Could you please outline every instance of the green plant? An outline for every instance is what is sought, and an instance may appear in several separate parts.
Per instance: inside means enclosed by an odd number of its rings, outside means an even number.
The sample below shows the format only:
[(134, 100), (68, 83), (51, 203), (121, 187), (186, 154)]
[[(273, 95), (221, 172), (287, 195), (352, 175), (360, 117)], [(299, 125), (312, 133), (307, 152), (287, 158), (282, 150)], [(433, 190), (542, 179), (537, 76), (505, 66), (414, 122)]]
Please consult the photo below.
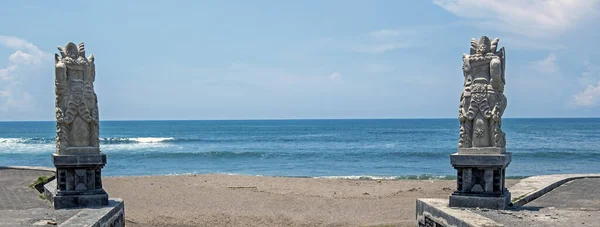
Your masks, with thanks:
[(29, 185), (29, 187), (34, 188), (37, 186), (35, 185), (43, 184), (41, 185), (48, 183), (50, 178), (51, 177), (45, 176), (41, 176), (37, 178), (35, 182)]

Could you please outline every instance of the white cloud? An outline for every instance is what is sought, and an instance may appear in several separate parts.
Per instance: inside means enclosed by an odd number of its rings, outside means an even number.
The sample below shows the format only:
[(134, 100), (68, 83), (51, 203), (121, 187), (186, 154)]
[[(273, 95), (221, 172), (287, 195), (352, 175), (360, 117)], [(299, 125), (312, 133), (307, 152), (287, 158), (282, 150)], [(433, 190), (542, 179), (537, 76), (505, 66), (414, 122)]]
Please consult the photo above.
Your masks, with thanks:
[(0, 45), (16, 51), (8, 57), (8, 63), (6, 68), (0, 68), (0, 112), (4, 112), (4, 116), (9, 111), (18, 114), (19, 111), (27, 111), (32, 109), (35, 103), (35, 101), (31, 94), (24, 88), (23, 84), (28, 76), (43, 62), (48, 59), (49, 54), (42, 51), (35, 45), (17, 37), (5, 36), (0, 36)]
[(554, 53), (550, 53), (545, 59), (538, 61), (534, 62), (533, 65), (534, 69), (539, 72), (548, 73), (557, 73), (559, 72), (559, 68), (557, 64), (557, 58), (555, 54)]
[(341, 73), (338, 72), (334, 72), (330, 74), (329, 77), (330, 80), (337, 80), (341, 79), (342, 76)]
[(572, 96), (572, 102), (575, 106), (582, 107), (588, 107), (596, 105), (600, 100), (600, 69), (591, 64), (587, 61), (585, 61), (584, 64), (586, 66), (586, 70), (581, 75), (579, 79), (580, 83), (584, 90)]
[(597, 86), (589, 85), (588, 86), (585, 90), (573, 96), (573, 103), (577, 106), (584, 107), (588, 107), (596, 105), (600, 100), (600, 82), (598, 82)]
[(587, 69), (580, 75), (579, 80), (581, 86), (585, 88), (589, 85), (592, 85), (599, 81), (600, 81), (600, 67), (597, 66), (589, 63), (588, 61), (584, 61), (584, 65)]
[(477, 25), (487, 28), (523, 35), (530, 37), (551, 37), (565, 32), (575, 27), (580, 22), (598, 15), (598, 0), (492, 0), (434, 0), (433, 3), (460, 17), (475, 20)]
[(414, 46), (421, 36), (424, 30), (432, 29), (434, 27), (426, 26), (397, 29), (381, 29), (364, 34), (350, 45), (350, 50), (354, 52), (364, 53), (379, 54), (398, 49), (406, 48)]

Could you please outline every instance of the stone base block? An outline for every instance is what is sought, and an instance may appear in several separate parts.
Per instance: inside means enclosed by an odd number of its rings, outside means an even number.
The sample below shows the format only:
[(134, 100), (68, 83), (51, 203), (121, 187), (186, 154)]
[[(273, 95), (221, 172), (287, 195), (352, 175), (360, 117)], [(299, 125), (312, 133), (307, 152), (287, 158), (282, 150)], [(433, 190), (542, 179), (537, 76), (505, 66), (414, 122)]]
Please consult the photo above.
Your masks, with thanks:
[(55, 209), (60, 209), (78, 207), (87, 207), (100, 206), (104, 206), (108, 205), (108, 194), (104, 194), (86, 195), (71, 195), (63, 196), (55, 195), (53, 200), (53, 204)]
[(53, 205), (55, 209), (73, 208), (80, 207), (84, 207), (103, 206), (108, 205), (108, 194), (102, 190), (96, 190), (94, 194), (76, 194), (66, 195), (57, 193), (57, 181), (56, 179), (44, 185), (44, 194), (45, 198), (49, 200)]
[(510, 152), (500, 153), (489, 153), (485, 154), (467, 153), (462, 153), (458, 152), (451, 155), (450, 160), (451, 158), (451, 163), (455, 168), (460, 167), (478, 167), (489, 168), (493, 167), (502, 168), (508, 166), (511, 161), (511, 156), (512, 156)]
[(106, 155), (102, 153), (96, 154), (90, 154), (72, 155), (52, 154), (52, 161), (54, 165), (58, 168), (72, 168), (90, 166), (98, 165), (99, 166), (104, 166), (106, 163)]
[(77, 227), (81, 226), (100, 227), (125, 227), (125, 211), (124, 204), (123, 200), (116, 198), (112, 198), (106, 206), (95, 208), (86, 208), (72, 209), (78, 211), (78, 213), (64, 222), (58, 225), (64, 227)]
[(476, 208), (474, 207), (500, 210), (508, 208), (510, 204), (510, 199), (511, 197), (510, 192), (506, 191), (502, 196), (498, 197), (473, 196), (461, 195), (451, 195), (449, 199), (449, 207), (463, 207)]
[(421, 198), (416, 200), (416, 219), (418, 227), (452, 227), (457, 226), (484, 227), (500, 227), (505, 226), (488, 218), (467, 210), (448, 207), (448, 203), (446, 199)]

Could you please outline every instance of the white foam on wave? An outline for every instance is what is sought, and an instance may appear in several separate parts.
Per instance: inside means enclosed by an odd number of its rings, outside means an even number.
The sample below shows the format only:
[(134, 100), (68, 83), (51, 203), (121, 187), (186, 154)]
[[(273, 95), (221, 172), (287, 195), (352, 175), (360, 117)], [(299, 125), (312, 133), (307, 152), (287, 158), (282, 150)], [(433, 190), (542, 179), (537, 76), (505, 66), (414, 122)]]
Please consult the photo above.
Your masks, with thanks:
[(394, 176), (372, 176), (368, 175), (354, 176), (322, 176), (314, 177), (312, 178), (334, 179), (339, 179), (360, 180), (398, 180), (402, 179), (421, 180), (447, 179), (448, 177), (449, 176), (439, 175), (434, 175), (425, 174), (421, 175), (416, 175)]
[(397, 176), (371, 176), (363, 175), (361, 176), (322, 176), (314, 177), (314, 178), (333, 179), (348, 179), (353, 180), (364, 179), (383, 180), (390, 180), (397, 179)]
[(174, 138), (172, 137), (141, 137), (137, 138), (130, 138), (127, 140), (135, 141), (139, 143), (158, 143), (166, 141), (174, 140)]
[(28, 141), (28, 139), (20, 138), (0, 138), (0, 144), (14, 144), (23, 143), (27, 141)]
[(34, 153), (38, 153), (55, 152), (56, 149), (55, 144), (35, 144), (13, 143), (1, 143), (0, 141), (0, 154), (13, 154)]

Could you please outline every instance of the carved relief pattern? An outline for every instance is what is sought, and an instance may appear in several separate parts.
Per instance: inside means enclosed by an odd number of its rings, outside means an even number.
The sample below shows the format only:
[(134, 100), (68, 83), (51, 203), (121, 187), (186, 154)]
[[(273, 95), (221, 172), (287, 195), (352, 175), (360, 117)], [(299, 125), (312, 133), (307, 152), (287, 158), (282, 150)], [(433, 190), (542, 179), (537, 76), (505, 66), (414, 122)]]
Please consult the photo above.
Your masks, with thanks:
[(484, 35), (479, 41), (472, 39), (471, 44), (470, 54), (463, 54), (463, 63), (464, 85), (460, 100), (459, 113), (460, 130), (458, 148), (485, 147), (506, 147), (505, 134), (501, 128), (501, 119), (506, 106), (506, 98), (503, 93), (504, 92), (505, 78), (504, 74), (505, 64), (505, 51), (503, 47), (497, 52), (498, 39), (491, 40)]
[(65, 48), (59, 47), (60, 55), (55, 53), (55, 77), (56, 109), (57, 131), (56, 142), (57, 153), (63, 152), (70, 147), (99, 147), (99, 140), (98, 113), (97, 98), (93, 86), (95, 79), (95, 67), (93, 55), (88, 58), (85, 57), (85, 48), (83, 43), (76, 45), (73, 43), (68, 43)]

